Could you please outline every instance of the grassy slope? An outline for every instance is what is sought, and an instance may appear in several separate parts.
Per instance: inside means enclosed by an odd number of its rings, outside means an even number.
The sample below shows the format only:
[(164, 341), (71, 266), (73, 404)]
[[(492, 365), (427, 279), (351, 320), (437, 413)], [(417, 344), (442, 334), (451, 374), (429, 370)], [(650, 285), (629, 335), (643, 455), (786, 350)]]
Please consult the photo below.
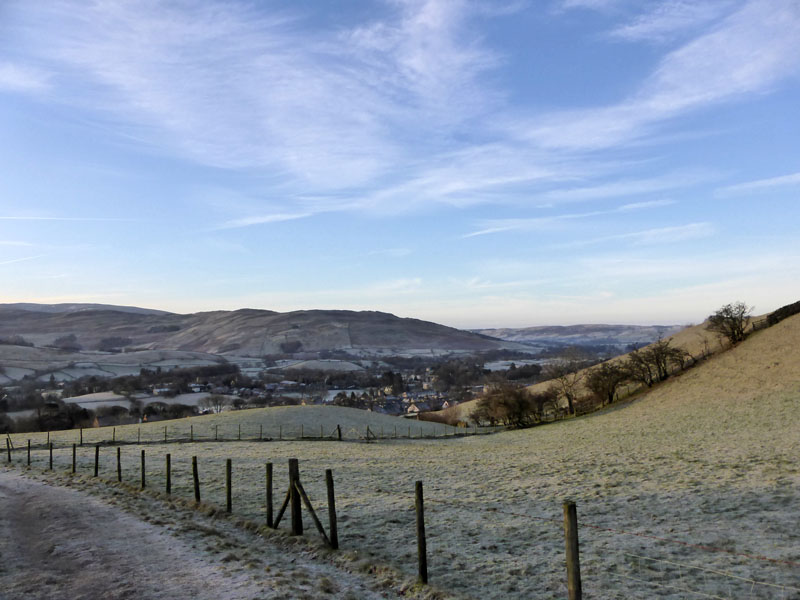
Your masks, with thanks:
[[(299, 443), (186, 444), (148, 447), (150, 485), (163, 486), (163, 453), (172, 452), (176, 493), (191, 496), (190, 456), (200, 455), (204, 498), (223, 506), (224, 458), (234, 459), (236, 513), (263, 519), (263, 462), (276, 462), (276, 496), (282, 495), (285, 484), (285, 458), (300, 457), (303, 483), (319, 509), (324, 498), (323, 469), (332, 468), (336, 477), (342, 548), (366, 558), (392, 563), (412, 575), (415, 562), (413, 490), (417, 478), (425, 482), (431, 580), (457, 594), (488, 599), (517, 598), (534, 590), (538, 598), (564, 597), (563, 542), (560, 525), (561, 500), (568, 497), (578, 502), (584, 586), (588, 598), (684, 598), (689, 594), (664, 588), (662, 584), (688, 583), (694, 591), (725, 597), (749, 597), (750, 590), (727, 578), (659, 563), (651, 570), (633, 555), (714, 569), (757, 580), (797, 586), (797, 567), (588, 528), (587, 524), (667, 538), (749, 555), (761, 555), (800, 563), (800, 531), (788, 525), (800, 520), (800, 472), (797, 460), (800, 444), (800, 353), (797, 349), (800, 315), (756, 334), (738, 347), (672, 379), (639, 400), (598, 414), (531, 429), (495, 435), (444, 440), (390, 441), (374, 444)], [(137, 478), (137, 449), (124, 448), (124, 471), (129, 480)], [(89, 447), (80, 453), (81, 470), (89, 470), (93, 454)], [(775, 589), (757, 588), (754, 598), (781, 597)], [(106, 477), (114, 476), (110, 451), (102, 469)], [(68, 453), (63, 450), (56, 463), (67, 469)], [(231, 413), (215, 419), (245, 417), (247, 413)], [(44, 464), (46, 454), (35, 453), (36, 464)], [(659, 584), (632, 582), (628, 576)]]
[[(137, 441), (141, 430), (141, 441), (162, 441), (166, 426), (169, 438), (189, 438), (191, 426), (195, 440), (212, 440), (216, 431), (220, 439), (232, 439), (238, 437), (240, 425), (243, 439), (270, 438), (276, 439), (280, 436), (286, 439), (299, 438), (301, 433), (306, 437), (320, 437), (320, 426), (325, 437), (332, 436), (339, 424), (345, 439), (356, 440), (365, 437), (367, 425), (374, 435), (394, 436), (395, 428), (398, 436), (407, 436), (410, 428), (413, 437), (452, 434), (456, 429), (446, 425), (410, 420), (352, 408), (313, 405), (309, 406), (285, 406), (229, 411), (219, 414), (133, 425), (118, 426), (114, 428), (115, 441)], [(112, 427), (84, 429), (84, 444), (112, 440)], [(68, 445), (79, 441), (79, 430), (51, 432), (50, 439), (59, 445)], [(33, 444), (45, 443), (47, 433), (25, 433), (11, 435), (15, 445), (20, 446), (31, 438)]]
[[(727, 349), (726, 343), (722, 341), (718, 335), (705, 330), (705, 323), (688, 327), (667, 338), (673, 347), (681, 347), (697, 359), (705, 354), (714, 354)], [(458, 408), (459, 417), (464, 420), (468, 420), (469, 416), (476, 407), (479, 400), (475, 399), (461, 404)], [(551, 385), (551, 381), (545, 381), (527, 387), (532, 393), (545, 392)], [(627, 359), (628, 354), (624, 354), (610, 360), (611, 363), (621, 363)], [(579, 384), (582, 394), (590, 393)]]

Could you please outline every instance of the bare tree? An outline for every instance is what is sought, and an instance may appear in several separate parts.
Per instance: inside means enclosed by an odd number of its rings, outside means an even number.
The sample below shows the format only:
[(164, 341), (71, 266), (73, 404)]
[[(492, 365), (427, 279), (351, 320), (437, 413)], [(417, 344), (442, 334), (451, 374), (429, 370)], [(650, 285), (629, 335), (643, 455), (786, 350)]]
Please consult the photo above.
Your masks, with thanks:
[(574, 361), (566, 361), (562, 360), (547, 365), (543, 370), (544, 377), (552, 381), (551, 389), (560, 396), (563, 396), (567, 401), (569, 414), (575, 414), (575, 402), (577, 399), (578, 385), (585, 376), (585, 371), (581, 370), (581, 363)]
[(210, 395), (200, 400), (198, 404), (201, 408), (210, 409), (213, 413), (218, 414), (222, 411), (224, 407), (228, 405), (231, 401), (226, 396), (219, 394), (210, 394)]
[(690, 355), (684, 349), (670, 346), (670, 340), (661, 339), (644, 349), (631, 352), (623, 367), (629, 379), (643, 384), (649, 387), (668, 378), (675, 369), (683, 370)]
[(745, 329), (749, 323), (751, 314), (754, 307), (748, 307), (746, 303), (738, 301), (731, 304), (727, 304), (718, 309), (713, 315), (709, 316), (706, 329), (719, 334), (727, 338), (733, 346), (743, 340), (745, 336)]
[(623, 383), (628, 379), (628, 374), (620, 365), (609, 362), (605, 362), (593, 368), (588, 373), (586, 379), (586, 385), (604, 404), (613, 402), (618, 388)]

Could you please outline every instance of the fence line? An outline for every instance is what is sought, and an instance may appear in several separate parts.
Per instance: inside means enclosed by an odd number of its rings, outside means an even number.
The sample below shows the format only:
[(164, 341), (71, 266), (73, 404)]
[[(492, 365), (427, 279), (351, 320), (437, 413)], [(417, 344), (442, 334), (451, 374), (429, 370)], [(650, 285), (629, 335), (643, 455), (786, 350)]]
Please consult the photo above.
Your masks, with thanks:
[[(610, 568), (604, 571), (605, 575), (663, 588), (676, 590), (699, 597), (728, 600), (737, 596), (721, 596), (716, 589), (713, 593), (690, 588), (684, 579), (684, 574), (695, 573), (705, 577), (708, 586), (708, 575), (727, 579), (729, 588), (731, 581), (749, 586), (751, 595), (756, 589), (796, 593), (800, 593), (800, 588), (778, 583), (771, 583), (712, 568), (696, 566), (670, 559), (649, 557), (622, 551), (622, 556), (635, 559), (640, 573), (619, 573)], [(743, 553), (705, 545), (661, 537), (655, 535), (596, 525), (577, 518), (579, 527), (620, 535), (659, 541), (706, 552), (722, 554), (750, 560), (800, 568), (800, 563), (755, 554)], [(479, 508), (485, 513), (495, 513), (530, 520), (562, 525), (562, 521), (554, 516), (544, 516), (511, 510), (503, 506), (486, 506), (483, 502), (451, 499), (426, 498), (426, 504), (451, 507), (458, 506), (471, 510)], [(333, 536), (327, 537), (299, 480), (292, 481), (290, 474), (289, 495), (295, 492), (301, 496), (296, 500), (304, 502), (314, 519), (315, 524), (328, 544), (332, 545)], [(637, 577), (643, 573), (657, 571), (662, 579), (669, 576), (667, 572), (671, 566), (677, 569), (677, 582), (673, 578), (667, 581)], [(230, 459), (226, 460), (227, 511), (231, 512), (231, 472)], [(98, 477), (98, 456), (101, 444), (87, 444), (87, 450), (94, 450), (94, 477)], [(193, 457), (195, 499), (199, 502), (199, 480), (197, 474), (197, 457)], [(145, 488), (145, 473), (144, 452), (142, 448), (141, 453), (141, 489)], [(121, 442), (117, 442), (117, 479), (121, 480), (119, 457)], [(53, 469), (52, 440), (48, 446), (50, 451), (49, 470)], [(72, 444), (72, 472), (75, 473), (75, 444)], [(271, 497), (264, 503), (256, 503), (268, 511), (271, 503)], [(13, 453), (24, 453), (27, 448), (19, 446)], [(168, 469), (165, 474), (169, 494), (170, 476)], [(334, 533), (335, 513), (330, 528)], [(332, 508), (334, 504), (329, 496), (328, 506)], [(217, 481), (213, 480), (210, 486), (216, 487)], [(291, 530), (296, 531), (295, 518)], [(166, 454), (166, 459), (169, 466), (170, 455)], [(660, 571), (652, 567), (665, 567)], [(10, 459), (11, 453), (9, 444), (8, 453)], [(332, 480), (329, 489), (332, 495)], [(282, 507), (277, 522), (283, 512)], [(268, 488), (271, 496), (271, 484)]]
[[(248, 430), (236, 424), (231, 424), (226, 432), (220, 425), (196, 426), (192, 423), (185, 429), (174, 426), (155, 427), (151, 424), (144, 424), (144, 432), (141, 426), (131, 425), (102, 428), (105, 433), (97, 438), (90, 434), (98, 428), (81, 428), (29, 433), (33, 449), (46, 448), (48, 443), (54, 443), (54, 447), (59, 447), (57, 442), (69, 445), (76, 442), (81, 446), (90, 444), (143, 445), (194, 442), (238, 442), (311, 441), (364, 441), (406, 439), (436, 439), (457, 438), (480, 435), (489, 435), (497, 432), (497, 428), (455, 428), (441, 424), (430, 424), (423, 426), (405, 426), (374, 430), (370, 426), (343, 428), (337, 425), (330, 433), (298, 426), (292, 430), (277, 424), (267, 429), (262, 424), (254, 425)], [(25, 433), (12, 434), (16, 440), (24, 439)], [(10, 451), (17, 450), (9, 436)]]

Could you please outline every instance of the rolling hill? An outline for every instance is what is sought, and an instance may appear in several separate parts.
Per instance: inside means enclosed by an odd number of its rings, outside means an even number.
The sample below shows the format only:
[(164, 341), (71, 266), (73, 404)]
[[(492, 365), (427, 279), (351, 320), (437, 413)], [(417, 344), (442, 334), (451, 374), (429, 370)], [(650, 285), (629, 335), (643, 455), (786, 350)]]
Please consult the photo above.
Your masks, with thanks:
[(152, 350), (174, 350), (221, 355), (263, 356), (268, 354), (331, 351), (344, 351), (357, 355), (408, 354), (434, 354), (451, 352), (492, 350), (504, 348), (526, 349), (521, 345), (417, 319), (403, 318), (377, 311), (307, 310), (282, 313), (265, 310), (247, 309), (180, 314), (129, 307), (115, 307), (104, 305), (50, 305), (0, 304), (0, 339), (18, 335), (37, 346), (51, 345), (58, 337), (73, 334), (83, 350), (97, 350), (104, 339), (115, 337), (125, 341), (123, 347)]

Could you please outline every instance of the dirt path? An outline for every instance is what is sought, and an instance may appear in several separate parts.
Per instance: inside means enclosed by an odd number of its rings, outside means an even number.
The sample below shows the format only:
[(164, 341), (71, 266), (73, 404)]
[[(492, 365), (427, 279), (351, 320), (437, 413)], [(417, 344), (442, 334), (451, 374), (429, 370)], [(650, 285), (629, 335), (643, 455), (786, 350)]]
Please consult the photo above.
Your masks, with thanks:
[[(277, 549), (255, 534), (233, 528), (232, 524), (208, 518), (188, 510), (179, 516), (152, 500), (121, 491), (110, 503), (82, 492), (32, 480), (13, 471), (0, 471), (0, 600), (35, 599), (50, 600), (111, 599), (164, 599), (221, 600), (291, 598), (381, 598), (385, 595), (368, 587), (376, 584), (312, 557)], [(150, 524), (113, 504), (148, 503)]]

